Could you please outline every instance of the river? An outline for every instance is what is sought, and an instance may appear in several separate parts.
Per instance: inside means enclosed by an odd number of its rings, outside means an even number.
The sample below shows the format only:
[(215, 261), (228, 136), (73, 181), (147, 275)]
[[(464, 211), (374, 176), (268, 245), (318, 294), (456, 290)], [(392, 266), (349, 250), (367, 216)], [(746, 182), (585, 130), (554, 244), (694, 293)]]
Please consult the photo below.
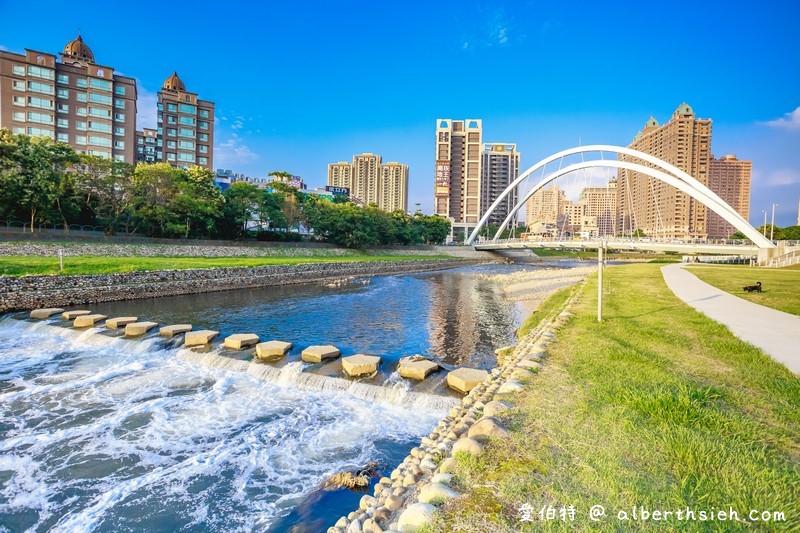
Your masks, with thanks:
[[(64, 327), (58, 317), (37, 323), (17, 315), (0, 318), (0, 530), (190, 531), (281, 531), (302, 523), (301, 531), (320, 531), (343, 512), (356, 507), (361, 494), (346, 491), (322, 492), (316, 489), (326, 476), (379, 459), (386, 475), (445, 413), (437, 409), (418, 410), (399, 403), (360, 400), (345, 392), (299, 389), (288, 380), (267, 383), (247, 374), (202, 366), (179, 358), (183, 348), (152, 335), (139, 341), (120, 338), (101, 328), (80, 331)], [(341, 375), (340, 364), (306, 365), (296, 360), (301, 348), (314, 344), (334, 344), (345, 356), (357, 353), (380, 355), (385, 360), (380, 374), (370, 379), (379, 387), (409, 388), (392, 370), (398, 358), (416, 353), (429, 356), (446, 366), (492, 367), (494, 349), (509, 343), (527, 310), (523, 304), (503, 300), (500, 289), (478, 275), (522, 268), (514, 266), (492, 266), (351, 280), (340, 286), (302, 285), (91, 305), (86, 308), (110, 316), (133, 316), (163, 324), (186, 323), (227, 334), (253, 332), (265, 339), (291, 340), (296, 347), (281, 365), (328, 375)], [(419, 390), (445, 395), (442, 372)]]

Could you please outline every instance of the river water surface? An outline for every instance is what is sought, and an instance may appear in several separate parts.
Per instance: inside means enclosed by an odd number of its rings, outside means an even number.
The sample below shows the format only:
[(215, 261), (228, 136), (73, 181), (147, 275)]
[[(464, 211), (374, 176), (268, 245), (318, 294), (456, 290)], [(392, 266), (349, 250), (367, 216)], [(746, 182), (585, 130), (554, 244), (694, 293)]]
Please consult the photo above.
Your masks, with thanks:
[[(178, 358), (182, 348), (151, 336), (139, 341), (114, 338), (100, 328), (82, 331), (64, 327), (58, 317), (40, 323), (9, 316), (0, 319), (0, 530), (195, 531), (282, 531), (299, 524), (297, 531), (321, 531), (346, 510), (356, 508), (360, 494), (344, 491), (323, 494), (316, 489), (328, 475), (379, 459), (386, 475), (444, 413), (409, 409), (402, 404), (362, 401), (345, 393), (296, 389), (290, 382), (263, 382), (249, 375), (201, 366)], [(295, 343), (291, 362), (305, 345), (334, 344), (346, 355), (365, 353), (383, 356), (385, 368), (374, 384), (407, 387), (392, 371), (398, 358), (417, 353), (430, 356), (446, 366), (490, 367), (495, 362), (493, 350), (510, 342), (526, 310), (519, 304), (503, 300), (497, 287), (477, 274), (508, 271), (520, 267), (492, 266), (354, 280), (344, 286), (302, 285), (91, 305), (91, 310), (110, 316), (132, 316), (161, 323), (188, 323), (228, 334), (254, 331), (264, 340), (281, 339)], [(329, 374), (340, 373), (339, 362), (304, 369)]]

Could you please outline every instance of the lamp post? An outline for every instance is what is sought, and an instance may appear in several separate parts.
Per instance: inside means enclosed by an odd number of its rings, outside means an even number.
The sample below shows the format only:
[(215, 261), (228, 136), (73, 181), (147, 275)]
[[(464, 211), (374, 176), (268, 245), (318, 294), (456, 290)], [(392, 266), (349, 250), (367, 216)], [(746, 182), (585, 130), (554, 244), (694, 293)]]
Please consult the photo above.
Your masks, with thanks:
[(766, 233), (767, 217), (767, 212), (766, 210), (762, 210), (762, 211), (764, 215), (764, 223), (762, 227), (762, 233), (764, 237), (766, 237)]
[(774, 225), (775, 207), (779, 204), (773, 203), (772, 206), (772, 216), (771, 220), (770, 237), (770, 241), (774, 240), (773, 239), (774, 231)]

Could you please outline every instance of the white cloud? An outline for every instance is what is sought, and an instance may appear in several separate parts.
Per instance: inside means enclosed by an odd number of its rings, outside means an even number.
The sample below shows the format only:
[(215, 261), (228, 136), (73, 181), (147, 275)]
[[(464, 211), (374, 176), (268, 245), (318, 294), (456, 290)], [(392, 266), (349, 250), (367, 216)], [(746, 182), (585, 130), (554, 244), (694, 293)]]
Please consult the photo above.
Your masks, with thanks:
[(237, 130), (243, 128), (244, 124), (243, 120), (240, 118), (238, 118), (230, 125), (231, 129)]
[(0, 51), (8, 51), (8, 47), (4, 46), (5, 45), (0, 45)]
[(782, 168), (770, 172), (767, 176), (767, 185), (780, 186), (791, 185), (800, 183), (800, 170), (788, 168)]
[(142, 84), (137, 78), (137, 129), (147, 128), (156, 129), (157, 125), (157, 101), (158, 103), (157, 93), (151, 92), (144, 89)]
[(767, 126), (789, 129), (800, 129), (800, 106), (793, 111), (785, 114), (783, 117), (765, 122)]
[(228, 168), (237, 171), (245, 163), (250, 163), (258, 160), (259, 156), (246, 145), (236, 133), (232, 133), (227, 139), (218, 143), (214, 148), (214, 154), (215, 166), (218, 168)]
[(498, 28), (497, 35), (497, 40), (499, 44), (504, 44), (508, 41), (507, 28), (501, 26)]

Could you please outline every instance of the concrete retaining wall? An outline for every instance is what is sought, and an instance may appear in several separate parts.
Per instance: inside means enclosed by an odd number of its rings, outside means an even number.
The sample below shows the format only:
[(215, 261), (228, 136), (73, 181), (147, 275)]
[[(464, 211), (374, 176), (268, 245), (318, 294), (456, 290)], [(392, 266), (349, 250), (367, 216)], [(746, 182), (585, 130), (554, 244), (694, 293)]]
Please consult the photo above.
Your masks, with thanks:
[(0, 276), (0, 313), (16, 310), (27, 310), (44, 307), (60, 307), (90, 303), (201, 293), (246, 288), (293, 284), (335, 279), (350, 276), (369, 276), (387, 274), (417, 272), (446, 269), (485, 262), (466, 259), (445, 259), (441, 260), (413, 260), (289, 265), (137, 272), (101, 275), (69, 276), (33, 276), (11, 277)]

